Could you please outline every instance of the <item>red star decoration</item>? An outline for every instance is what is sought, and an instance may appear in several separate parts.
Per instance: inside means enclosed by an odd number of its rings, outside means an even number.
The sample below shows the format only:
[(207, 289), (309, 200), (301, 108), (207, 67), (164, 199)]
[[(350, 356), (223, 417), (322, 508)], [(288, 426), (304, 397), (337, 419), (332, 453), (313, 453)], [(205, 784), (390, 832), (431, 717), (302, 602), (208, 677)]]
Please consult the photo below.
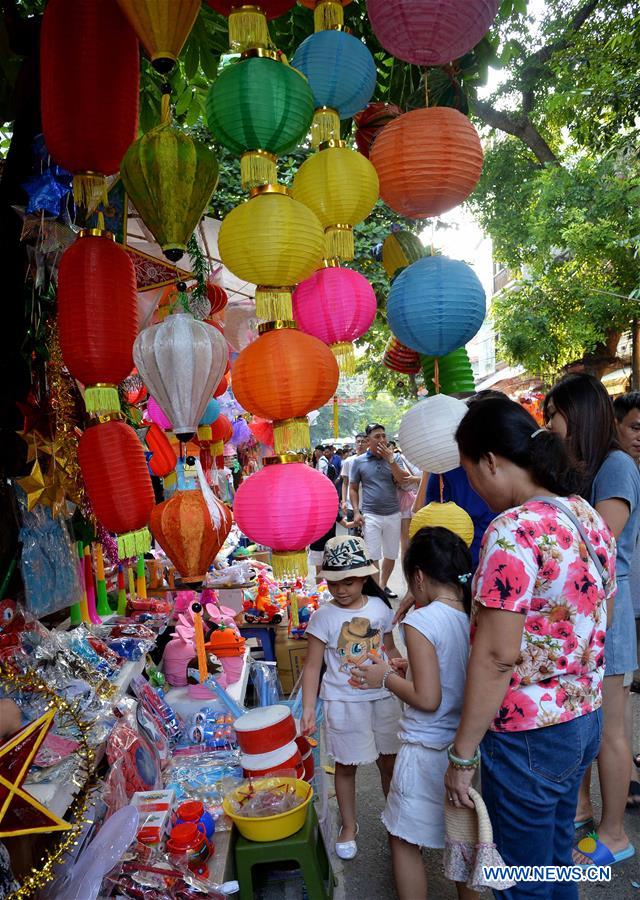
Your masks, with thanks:
[(28, 434), (32, 431), (36, 431), (45, 437), (52, 437), (52, 427), (51, 410), (47, 405), (43, 405), (40, 400), (37, 400), (33, 392), (34, 391), (30, 391), (25, 402), (16, 402), (18, 409), (24, 414), (24, 420), (23, 433)]

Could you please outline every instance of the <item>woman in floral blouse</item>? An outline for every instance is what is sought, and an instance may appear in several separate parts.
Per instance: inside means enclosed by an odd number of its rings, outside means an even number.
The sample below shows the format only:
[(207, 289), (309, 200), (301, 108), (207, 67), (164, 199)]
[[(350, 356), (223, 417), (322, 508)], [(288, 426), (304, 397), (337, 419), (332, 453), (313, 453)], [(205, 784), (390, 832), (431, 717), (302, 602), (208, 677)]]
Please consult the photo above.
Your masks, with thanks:
[[(601, 706), (605, 633), (615, 594), (615, 540), (601, 517), (586, 501), (573, 494), (577, 476), (569, 465), (562, 439), (538, 427), (521, 405), (505, 399), (484, 400), (472, 405), (456, 433), (462, 461), (472, 486), (499, 515), (492, 521), (483, 540), (473, 591), (472, 644), (461, 724), (449, 752), (450, 764), (444, 783), (453, 804), (472, 806), (467, 793), (482, 752), (482, 790), (493, 824), (495, 842), (507, 865), (571, 865), (576, 799), (581, 777), (598, 752), (601, 736)], [(578, 898), (577, 885), (540, 882), (515, 885), (505, 896), (512, 898)]]

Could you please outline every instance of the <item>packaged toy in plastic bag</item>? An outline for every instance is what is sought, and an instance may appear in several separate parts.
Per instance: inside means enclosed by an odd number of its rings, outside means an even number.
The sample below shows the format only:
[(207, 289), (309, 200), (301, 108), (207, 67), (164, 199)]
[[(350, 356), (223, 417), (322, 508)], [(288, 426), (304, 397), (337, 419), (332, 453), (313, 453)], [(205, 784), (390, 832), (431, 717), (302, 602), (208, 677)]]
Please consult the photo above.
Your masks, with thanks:
[(25, 589), (26, 607), (38, 618), (78, 602), (81, 598), (77, 561), (66, 522), (61, 516), (53, 518), (50, 509), (37, 505), (32, 512), (24, 512), (20, 538), (22, 544), (21, 571)]

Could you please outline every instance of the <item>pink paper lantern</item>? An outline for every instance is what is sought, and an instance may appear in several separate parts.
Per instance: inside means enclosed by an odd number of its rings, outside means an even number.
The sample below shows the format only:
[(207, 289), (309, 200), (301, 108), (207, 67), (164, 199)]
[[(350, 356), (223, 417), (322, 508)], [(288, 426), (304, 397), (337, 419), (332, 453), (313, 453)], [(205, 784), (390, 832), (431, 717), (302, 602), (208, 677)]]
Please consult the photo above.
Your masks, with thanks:
[(242, 482), (236, 493), (234, 501), (234, 517), (239, 529), (254, 542), (273, 548), (272, 563), (275, 578), (281, 580), (290, 577), (304, 576), (307, 572), (307, 546), (328, 532), (335, 520), (338, 506), (338, 495), (331, 480), (305, 464), (293, 463), (268, 465)]
[(147, 417), (164, 430), (172, 430), (172, 424), (158, 403), (153, 397), (149, 397), (147, 408)]
[(300, 330), (316, 337), (330, 346), (337, 358), (341, 371), (349, 375), (355, 373), (355, 356), (352, 342), (367, 332), (375, 317), (377, 307), (375, 293), (366, 278), (358, 272), (346, 268), (328, 267), (317, 271), (308, 279), (298, 285), (293, 296), (293, 313)]
[(367, 0), (367, 9), (373, 30), (384, 49), (397, 58), (421, 66), (436, 66), (446, 64), (461, 57), (475, 47), (491, 27), (501, 0)]

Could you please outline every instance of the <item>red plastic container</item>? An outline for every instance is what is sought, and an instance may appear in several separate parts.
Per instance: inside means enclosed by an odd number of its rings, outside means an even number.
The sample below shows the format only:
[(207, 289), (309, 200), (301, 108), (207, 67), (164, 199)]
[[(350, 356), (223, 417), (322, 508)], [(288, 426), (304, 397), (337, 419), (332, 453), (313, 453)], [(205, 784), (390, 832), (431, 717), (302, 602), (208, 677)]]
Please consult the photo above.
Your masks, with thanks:
[(245, 754), (258, 755), (267, 753), (281, 748), (296, 740), (296, 726), (289, 707), (282, 705), (273, 705), (252, 710), (237, 719), (234, 724), (238, 743), (240, 748)]

